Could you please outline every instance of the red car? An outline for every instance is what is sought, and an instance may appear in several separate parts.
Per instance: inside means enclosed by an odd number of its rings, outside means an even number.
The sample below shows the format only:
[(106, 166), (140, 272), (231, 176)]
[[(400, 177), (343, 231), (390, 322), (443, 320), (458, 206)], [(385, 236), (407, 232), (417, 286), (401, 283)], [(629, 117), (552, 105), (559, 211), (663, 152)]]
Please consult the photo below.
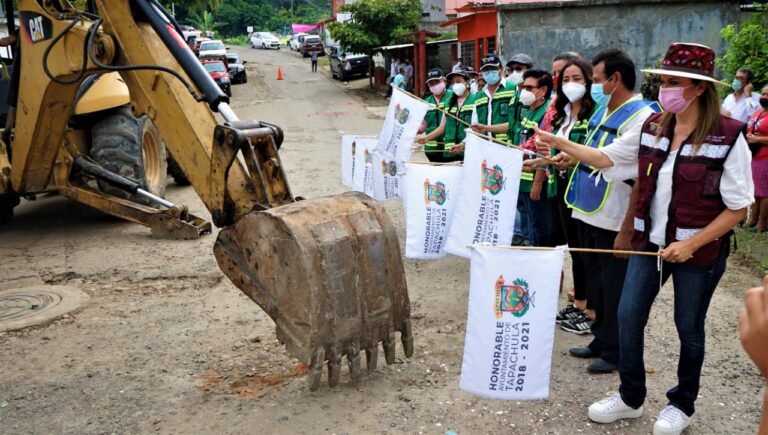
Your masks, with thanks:
[(203, 61), (202, 64), (221, 89), (225, 92), (227, 96), (231, 96), (231, 78), (227, 67), (223, 61)]

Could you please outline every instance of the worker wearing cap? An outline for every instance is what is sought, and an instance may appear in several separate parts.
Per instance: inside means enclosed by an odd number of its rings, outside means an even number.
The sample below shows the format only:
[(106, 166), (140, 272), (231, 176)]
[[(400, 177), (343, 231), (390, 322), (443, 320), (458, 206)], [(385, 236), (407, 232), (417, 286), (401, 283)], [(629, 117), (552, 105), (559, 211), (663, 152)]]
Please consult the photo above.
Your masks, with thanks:
[(481, 73), (486, 85), (478, 94), (475, 100), (475, 106), (472, 118), (472, 129), (477, 132), (482, 133), (503, 141), (508, 141), (508, 132), (510, 103), (515, 95), (515, 88), (509, 84), (508, 88), (502, 81), (502, 62), (495, 54), (491, 53), (482, 59)]
[(430, 108), (425, 115), (423, 127), (425, 135), (416, 140), (417, 143), (424, 144), (425, 154), (430, 161), (437, 162), (446, 161), (443, 157), (443, 153), (438, 151), (445, 151), (443, 139), (443, 129), (439, 128), (444, 120), (443, 111), (445, 107), (445, 103), (450, 97), (450, 93), (447, 89), (446, 79), (441, 68), (434, 68), (428, 72), (426, 83), (431, 93), (424, 101), (430, 104)]

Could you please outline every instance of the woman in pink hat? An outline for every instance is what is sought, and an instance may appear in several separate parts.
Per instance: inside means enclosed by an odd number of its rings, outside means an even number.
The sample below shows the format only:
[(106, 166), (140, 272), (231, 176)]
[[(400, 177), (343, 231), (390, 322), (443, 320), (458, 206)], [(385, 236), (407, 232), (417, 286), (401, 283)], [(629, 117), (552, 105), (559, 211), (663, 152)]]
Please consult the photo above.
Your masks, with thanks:
[(662, 283), (672, 276), (674, 287), (674, 317), (680, 343), (677, 386), (667, 392), (668, 403), (661, 411), (654, 426), (654, 434), (680, 434), (690, 423), (698, 393), (705, 350), (705, 318), (714, 291), (725, 270), (732, 228), (745, 218), (754, 197), (749, 148), (742, 132), (744, 123), (721, 115), (714, 73), (715, 52), (709, 48), (698, 44), (676, 43), (671, 45), (660, 68), (645, 71), (661, 75), (659, 101), (666, 111), (651, 116), (643, 126), (640, 141), (632, 143), (618, 139), (608, 146), (599, 149), (584, 147), (547, 133), (540, 132), (539, 146), (544, 149), (551, 145), (583, 162), (602, 169), (606, 179), (615, 181), (636, 177), (638, 199), (635, 207), (633, 251), (659, 252), (663, 262), (652, 256), (631, 255), (619, 308), (619, 370), (621, 382), (619, 392), (590, 406), (589, 418), (600, 423), (608, 423), (624, 418), (641, 417), (647, 391), (643, 359), (644, 333), (651, 307)]

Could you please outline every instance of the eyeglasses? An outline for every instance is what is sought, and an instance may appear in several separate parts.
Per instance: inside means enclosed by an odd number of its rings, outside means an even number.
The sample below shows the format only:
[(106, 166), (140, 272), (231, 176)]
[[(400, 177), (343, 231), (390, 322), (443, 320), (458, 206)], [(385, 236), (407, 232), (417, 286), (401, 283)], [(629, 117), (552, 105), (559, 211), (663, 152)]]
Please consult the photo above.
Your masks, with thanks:
[(539, 89), (539, 86), (536, 86), (529, 85), (525, 86), (522, 86), (522, 89), (526, 90), (530, 92), (532, 92), (536, 89)]

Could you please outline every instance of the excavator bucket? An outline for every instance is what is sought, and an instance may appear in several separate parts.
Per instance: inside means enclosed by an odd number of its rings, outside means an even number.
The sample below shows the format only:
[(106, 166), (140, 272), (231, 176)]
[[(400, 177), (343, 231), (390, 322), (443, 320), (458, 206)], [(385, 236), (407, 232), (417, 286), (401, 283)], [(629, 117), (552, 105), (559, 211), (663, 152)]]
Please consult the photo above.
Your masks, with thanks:
[(378, 343), (382, 341), (386, 363), (391, 364), (395, 361), (395, 332), (399, 331), (406, 356), (410, 357), (414, 351), (410, 320), (410, 305), (397, 235), (393, 223), (380, 204), (365, 195), (351, 192), (343, 195), (301, 201), (246, 215), (235, 224), (221, 230), (214, 247), (215, 256), (221, 269), (238, 287), (267, 312), (276, 324), (277, 336), (291, 355), (310, 366), (310, 390), (319, 388), (324, 362), (328, 361), (328, 375), (330, 387), (338, 384), (342, 357), (346, 356), (351, 377), (355, 381), (361, 374), (360, 352), (365, 350), (368, 371), (375, 369), (377, 363)]

